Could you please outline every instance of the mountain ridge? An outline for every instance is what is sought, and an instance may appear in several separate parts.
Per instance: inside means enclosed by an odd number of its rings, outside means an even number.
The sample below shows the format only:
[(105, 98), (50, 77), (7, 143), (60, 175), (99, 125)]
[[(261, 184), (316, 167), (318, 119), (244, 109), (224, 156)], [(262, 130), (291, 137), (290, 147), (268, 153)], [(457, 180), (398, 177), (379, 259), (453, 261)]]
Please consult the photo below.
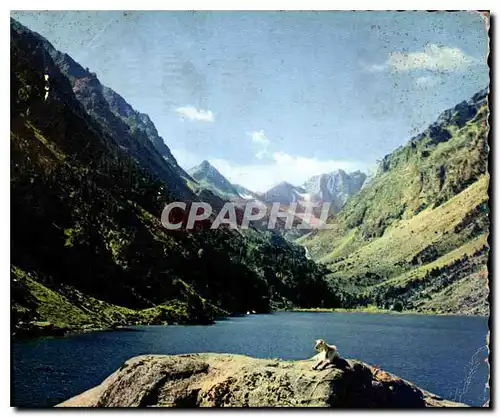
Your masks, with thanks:
[[(39, 47), (43, 48), (43, 60), (45, 64), (50, 56), (54, 63), (70, 82), (73, 92), (89, 114), (97, 119), (115, 143), (128, 153), (140, 164), (162, 180), (170, 183), (182, 197), (190, 200), (197, 199), (185, 182), (190, 176), (180, 167), (147, 115), (138, 112), (121, 96), (112, 89), (101, 84), (96, 74), (84, 68), (66, 53), (58, 51), (49, 41), (37, 33), (30, 31), (33, 37), (40, 42)], [(17, 32), (30, 30), (11, 18), (11, 24)], [(184, 180), (178, 181), (179, 176)]]
[(471, 98), (442, 113), (428, 128), (382, 159), (377, 172), (361, 191), (351, 199), (331, 222), (331, 229), (313, 232), (297, 241), (307, 247), (312, 257), (328, 266), (331, 271), (330, 278), (345, 289), (349, 289), (359, 305), (374, 304), (383, 308), (396, 307), (402, 309), (468, 314), (488, 314), (488, 235), (489, 231), (488, 204), (488, 131), (489, 106), (487, 90), (482, 90)]
[(268, 204), (279, 203), (283, 205), (289, 205), (295, 202), (328, 202), (332, 203), (331, 213), (338, 213), (349, 197), (357, 193), (362, 187), (367, 177), (365, 173), (358, 170), (348, 173), (342, 170), (335, 170), (329, 173), (319, 174), (309, 178), (302, 186), (296, 186), (286, 181), (282, 181), (263, 192), (259, 193), (237, 184), (233, 184), (206, 160), (198, 165), (189, 169), (187, 173), (198, 182), (201, 188), (209, 189), (220, 197), (229, 200), (256, 200)]
[(331, 210), (334, 214), (340, 211), (350, 197), (354, 196), (362, 187), (368, 175), (358, 170), (348, 173), (343, 170), (339, 169), (329, 173), (321, 174), (310, 178), (304, 183), (303, 187), (311, 196), (311, 200), (316, 201), (322, 201), (331, 202), (333, 206)]
[(209, 189), (220, 196), (221, 198), (230, 199), (239, 198), (240, 196), (233, 184), (228, 180), (212, 165), (207, 160), (203, 160), (200, 164), (189, 169), (188, 174), (198, 182), (202, 188), (204, 187)]
[[(244, 233), (223, 229), (208, 233), (168, 233), (159, 222), (162, 209), (168, 201), (210, 201), (216, 207), (225, 200), (194, 183), (195, 179), (180, 168), (147, 116), (137, 112), (99, 82), (97, 75), (86, 70), (39, 35), (11, 20), (11, 237), (12, 327), (15, 334), (113, 326), (118, 324), (209, 323), (219, 316), (251, 310), (266, 312), (277, 308), (302, 307), (352, 307), (373, 303), (382, 308), (452, 313), (487, 314), (488, 208), (488, 102), (486, 90), (442, 113), (424, 132), (382, 159), (377, 173), (347, 200), (332, 222), (333, 230), (312, 232), (299, 240), (308, 250), (285, 241), (279, 234), (252, 229)], [(46, 98), (44, 74), (49, 76), (50, 89)], [(307, 253), (322, 264), (308, 259)]]
[[(178, 232), (165, 230), (159, 220), (166, 203), (182, 199), (189, 203), (199, 200), (169, 162), (159, 154), (145, 132), (138, 133), (112, 111), (102, 92), (103, 88), (95, 76), (77, 66), (70, 70), (64, 66), (73, 65), (71, 60), (54, 51), (49, 42), (11, 19), (11, 279), (12, 291), (11, 318), (13, 335), (58, 334), (67, 330), (80, 330), (130, 324), (196, 323), (209, 324), (217, 317), (250, 310), (263, 312), (294, 305), (338, 305), (339, 299), (326, 282), (324, 268), (307, 259), (303, 249), (272, 233), (249, 230), (244, 234), (224, 228), (206, 231)], [(49, 76), (50, 87), (46, 98), (44, 73)]]

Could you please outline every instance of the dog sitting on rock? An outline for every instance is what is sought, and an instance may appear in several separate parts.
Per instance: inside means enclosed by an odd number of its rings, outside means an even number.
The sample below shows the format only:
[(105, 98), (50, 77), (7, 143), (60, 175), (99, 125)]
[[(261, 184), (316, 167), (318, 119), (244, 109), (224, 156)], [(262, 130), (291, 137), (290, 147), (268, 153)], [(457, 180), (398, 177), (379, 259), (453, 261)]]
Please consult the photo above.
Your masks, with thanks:
[(324, 370), (327, 366), (332, 365), (339, 368), (350, 368), (350, 364), (344, 359), (340, 357), (336, 346), (327, 344), (323, 339), (317, 339), (315, 346), (315, 350), (319, 352), (316, 358), (318, 360), (312, 368), (314, 370)]

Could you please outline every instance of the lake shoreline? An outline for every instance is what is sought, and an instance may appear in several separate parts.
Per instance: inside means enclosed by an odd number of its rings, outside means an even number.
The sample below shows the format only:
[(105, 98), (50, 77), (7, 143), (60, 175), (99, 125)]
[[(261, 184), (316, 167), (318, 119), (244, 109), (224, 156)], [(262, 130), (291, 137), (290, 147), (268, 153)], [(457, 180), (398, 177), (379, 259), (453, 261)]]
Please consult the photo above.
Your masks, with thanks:
[(289, 310), (283, 310), (281, 311), (308, 313), (308, 312), (315, 313), (359, 313), (380, 314), (403, 315), (411, 315), (434, 316), (470, 317), (482, 317), (486, 318), (490, 315), (474, 314), (466, 314), (442, 312), (407, 310), (399, 311), (369, 307), (365, 308), (355, 308), (351, 309), (343, 308), (296, 308)]
[[(100, 326), (72, 327), (68, 326), (64, 327), (58, 326), (48, 322), (41, 325), (38, 323), (31, 323), (31, 326), (17, 329), (17, 331), (11, 334), (11, 341), (25, 341), (48, 337), (62, 337), (93, 332), (109, 331), (118, 332), (130, 331), (135, 326), (210, 326), (214, 325), (218, 322), (235, 317), (246, 317), (247, 315), (243, 313), (233, 313), (233, 314), (217, 317), (212, 321), (201, 320), (197, 321), (185, 322), (145, 323), (133, 320), (129, 323), (124, 323), (119, 325), (113, 324), (106, 326)], [(270, 314), (270, 312), (260, 314)]]
[[(239, 313), (235, 313), (227, 316), (220, 316), (210, 323), (202, 322), (176, 323), (178, 322), (160, 324), (130, 323), (125, 323), (121, 325), (117, 325), (89, 327), (82, 328), (76, 327), (60, 327), (51, 325), (39, 326), (35, 326), (10, 335), (13, 341), (30, 340), (46, 337), (62, 337), (91, 332), (108, 331), (115, 331), (117, 332), (130, 330), (133, 325), (150, 326), (175, 326), (179, 325), (194, 326), (204, 325), (209, 326), (214, 325), (220, 321), (235, 317), (245, 317), (249, 314)], [(401, 315), (443, 316), (454, 317), (489, 317), (489, 315), (474, 315), (440, 312), (425, 312), (408, 310), (400, 311), (381, 309), (372, 307), (347, 309), (348, 308), (302, 308), (278, 309), (264, 313), (252, 313), (249, 315), (259, 315), (285, 312), (290, 313), (361, 313), (378, 314)]]

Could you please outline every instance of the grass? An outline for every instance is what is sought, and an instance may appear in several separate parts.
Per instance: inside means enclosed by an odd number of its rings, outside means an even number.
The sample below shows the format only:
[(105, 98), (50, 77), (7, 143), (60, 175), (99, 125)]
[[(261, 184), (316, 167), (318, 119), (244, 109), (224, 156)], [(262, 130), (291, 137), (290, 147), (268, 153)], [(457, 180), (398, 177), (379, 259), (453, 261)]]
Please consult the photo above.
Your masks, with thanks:
[[(39, 329), (52, 327), (70, 331), (100, 329), (114, 327), (118, 325), (131, 325), (135, 324), (146, 325), (162, 325), (178, 323), (211, 322), (210, 317), (228, 316), (230, 313), (213, 305), (203, 298), (199, 298), (198, 310), (193, 310), (186, 301), (174, 300), (153, 307), (140, 310), (136, 310), (108, 303), (84, 294), (74, 288), (66, 286), (55, 291), (42, 284), (35, 274), (26, 272), (13, 265), (11, 269), (14, 284), (24, 288), (24, 295), (13, 300), (12, 308), (15, 315), (24, 315), (24, 320), (20, 328), (34, 326)], [(180, 282), (191, 295), (196, 298), (197, 294), (191, 286), (184, 282)]]
[(24, 284), (31, 295), (37, 301), (37, 321), (42, 322), (51, 322), (54, 326), (63, 328), (70, 327), (79, 326), (92, 323), (94, 321), (91, 316), (72, 304), (67, 298), (50, 289), (33, 279), (32, 275), (26, 273), (20, 269), (14, 266), (12, 272), (14, 278)]
[(381, 308), (374, 305), (369, 305), (369, 306), (350, 308), (298, 308), (291, 310), (294, 312), (305, 312), (320, 313), (324, 312), (333, 313), (364, 313), (383, 314), (406, 315), (460, 315), (437, 310), (405, 310), (399, 311)]
[(331, 253), (324, 257), (318, 260), (319, 262), (326, 263), (331, 259), (337, 259), (341, 254), (346, 253), (351, 245), (355, 244), (356, 241), (355, 238), (360, 229), (354, 227), (351, 231), (346, 234), (344, 238), (340, 241), (336, 247)]
[(487, 245), (487, 235), (482, 235), (469, 242), (429, 263), (428, 263), (417, 268), (414, 268), (407, 272), (396, 277), (379, 284), (379, 286), (402, 284), (412, 281), (425, 279), (429, 271), (442, 269), (452, 264), (452, 263), (465, 257), (473, 256), (474, 253), (486, 245)]
[(28, 122), (26, 125), (29, 129), (31, 129), (33, 133), (35, 138), (39, 140), (44, 146), (47, 149), (60, 161), (64, 161), (66, 159), (66, 155), (58, 148), (56, 144), (52, 142), (47, 140), (40, 132), (39, 130), (35, 128), (32, 124)]
[(433, 310), (439, 309), (443, 311), (461, 311), (470, 315), (479, 315), (488, 316), (490, 307), (487, 300), (489, 292), (488, 272), (486, 265), (483, 268), (456, 281), (436, 294), (429, 300), (422, 303), (422, 308)]
[(383, 312), (397, 302), (408, 310), (428, 310), (433, 313), (453, 311), (485, 311), (485, 291), (475, 291), (471, 297), (462, 288), (472, 289), (466, 281), (467, 277), (477, 283), (479, 271), (488, 260), (482, 249), (486, 247), (489, 227), (488, 210), (489, 175), (487, 171), (487, 123), (488, 107), (484, 104), (481, 108), (469, 109), (471, 117), (465, 124), (455, 124), (454, 120), (462, 113), (454, 108), (449, 119), (445, 117), (439, 119), (440, 125), (428, 129), (405, 145), (400, 147), (381, 161), (378, 172), (367, 186), (350, 199), (338, 215), (330, 220), (332, 229), (312, 232), (295, 241), (307, 247), (311, 257), (327, 266), (330, 271), (329, 278), (333, 286), (349, 291), (355, 298), (350, 304), (364, 305), (368, 302), (377, 305), (353, 310)]
[[(399, 262), (407, 262), (431, 245), (435, 246), (437, 251), (444, 254), (455, 249), (468, 241), (470, 237), (465, 234), (461, 235), (454, 232), (455, 228), (462, 222), (465, 217), (477, 207), (487, 201), (488, 197), (487, 190), (489, 177), (483, 175), (481, 179), (459, 194), (437, 208), (424, 210), (409, 220), (401, 220), (387, 229), (384, 235), (361, 247), (340, 261), (335, 256), (335, 250), (330, 256), (320, 259), (325, 263), (335, 263), (334, 267), (336, 271), (344, 270), (343, 275), (351, 276), (369, 271), (374, 272), (394, 267)], [(350, 235), (349, 240), (355, 239)]]
[[(486, 133), (482, 126), (483, 119), (479, 118), (460, 129), (450, 126), (454, 134), (450, 140), (434, 145), (425, 144), (428, 136), (423, 137), (413, 149), (409, 144), (387, 156), (393, 167), (384, 173), (381, 169), (368, 185), (349, 201), (332, 223), (335, 227), (331, 230), (321, 231), (301, 240), (299, 243), (307, 245), (313, 258), (329, 261), (345, 256), (352, 250), (383, 235), (387, 228), (401, 220), (410, 219), (416, 214), (424, 209), (448, 200), (480, 178), (484, 166), (485, 154), (482, 148)], [(349, 238), (349, 246), (343, 244), (354, 228), (358, 228), (356, 235)], [(441, 184), (440, 170), (444, 171), (445, 181)], [(427, 157), (420, 156), (423, 151), (430, 153)]]
[(125, 324), (139, 319), (138, 312), (128, 308), (111, 304), (84, 294), (73, 288), (69, 287), (60, 288), (58, 293), (42, 284), (33, 273), (28, 273), (15, 266), (11, 268), (13, 278), (15, 283), (24, 287), (25, 291), (24, 296), (25, 300), (34, 300), (36, 307), (27, 308), (21, 299), (13, 300), (13, 309), (21, 312), (30, 313), (32, 322), (50, 324), (58, 328), (78, 330), (89, 328), (104, 328), (119, 323)]

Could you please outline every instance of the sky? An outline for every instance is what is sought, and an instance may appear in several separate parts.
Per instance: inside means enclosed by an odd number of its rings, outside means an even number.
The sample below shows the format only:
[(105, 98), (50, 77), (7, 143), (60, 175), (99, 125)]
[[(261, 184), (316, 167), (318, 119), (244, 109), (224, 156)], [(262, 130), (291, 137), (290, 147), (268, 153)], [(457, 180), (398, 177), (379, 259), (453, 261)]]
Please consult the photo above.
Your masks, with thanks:
[(201, 12), (132, 11), (11, 12), (20, 22), (48, 39), (54, 46), (97, 74), (100, 81), (122, 95), (136, 110), (148, 114), (181, 166), (188, 169), (206, 159), (231, 181), (255, 191), (264, 191), (282, 180), (299, 186), (312, 176), (338, 169), (370, 171), (376, 167), (376, 162), (423, 130), (445, 110), (470, 97), (489, 84), (488, 39), (484, 21), (476, 12)]

